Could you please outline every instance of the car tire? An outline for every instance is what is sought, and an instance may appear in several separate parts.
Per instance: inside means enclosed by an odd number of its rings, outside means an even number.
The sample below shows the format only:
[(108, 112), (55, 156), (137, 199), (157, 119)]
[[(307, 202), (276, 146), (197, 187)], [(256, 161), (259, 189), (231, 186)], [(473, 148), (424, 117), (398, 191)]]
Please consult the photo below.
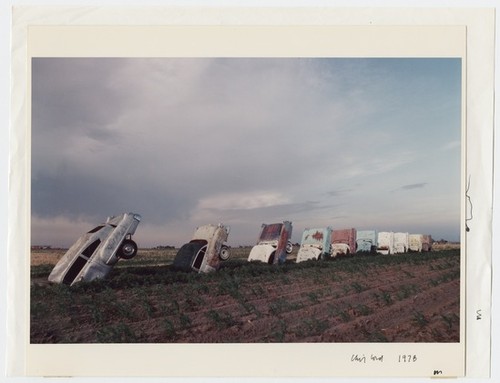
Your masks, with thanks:
[(219, 254), (219, 258), (223, 261), (224, 261), (228, 260), (230, 256), (230, 252), (229, 247), (224, 245), (225, 246), (222, 246)]
[(287, 254), (291, 254), (293, 250), (293, 244), (289, 241), (288, 240), (286, 247), (286, 252)]
[(127, 259), (131, 259), (137, 255), (138, 248), (136, 243), (132, 240), (128, 239), (125, 239), (120, 246), (119, 250), (118, 251), (118, 255), (120, 258)]

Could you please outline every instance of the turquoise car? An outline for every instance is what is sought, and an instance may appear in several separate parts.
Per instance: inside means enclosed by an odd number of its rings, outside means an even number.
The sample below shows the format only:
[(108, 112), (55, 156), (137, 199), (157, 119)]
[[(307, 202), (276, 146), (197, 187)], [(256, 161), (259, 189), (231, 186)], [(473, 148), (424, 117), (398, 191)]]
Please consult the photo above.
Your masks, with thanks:
[(298, 252), (296, 261), (297, 263), (309, 260), (315, 260), (329, 258), (331, 254), (331, 243), (332, 227), (327, 227), (325, 228), (318, 228), (312, 229), (306, 228), (303, 233), (300, 247)]

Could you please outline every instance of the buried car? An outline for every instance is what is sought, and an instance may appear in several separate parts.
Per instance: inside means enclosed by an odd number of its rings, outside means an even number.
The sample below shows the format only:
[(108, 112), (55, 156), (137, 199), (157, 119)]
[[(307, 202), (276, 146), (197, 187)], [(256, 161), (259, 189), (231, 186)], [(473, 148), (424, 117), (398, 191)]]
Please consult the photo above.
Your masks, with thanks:
[(408, 251), (409, 247), (409, 233), (400, 232), (396, 232), (395, 234), (394, 232), (394, 252), (395, 254), (400, 253), (405, 253)]
[(332, 228), (330, 227), (325, 227), (327, 228), (313, 229), (306, 228), (303, 233), (300, 247), (298, 252), (296, 261), (297, 263), (309, 260), (316, 260), (330, 257), (330, 252)]
[(223, 243), (227, 241), (230, 229), (229, 226), (208, 224), (197, 228), (194, 233), (193, 238), (190, 242), (183, 245), (179, 250), (174, 259), (172, 267), (175, 270), (185, 271), (210, 272), (219, 269), (221, 262), (226, 260), (230, 257), (229, 247)]
[(347, 229), (333, 230), (331, 238), (331, 254), (334, 258), (338, 257), (354, 255), (356, 252), (356, 229), (354, 228)]
[(382, 255), (387, 255), (394, 254), (394, 233), (392, 232), (380, 232), (378, 233), (377, 244), (377, 253), (384, 254)]
[(356, 233), (356, 244), (358, 253), (365, 253), (376, 254), (377, 246), (377, 232), (374, 230), (358, 230)]
[(140, 214), (129, 213), (125, 213), (120, 215), (108, 217), (106, 222), (94, 228), (82, 236), (73, 244), (59, 261), (53, 269), (48, 278), (50, 282), (72, 285), (81, 281), (89, 281), (106, 277), (116, 263), (120, 258), (127, 259), (133, 258), (137, 253), (137, 244), (133, 241), (131, 237), (135, 232), (141, 218)]
[(424, 252), (433, 250), (432, 249), (432, 238), (430, 235), (416, 234), (410, 234), (409, 237), (409, 246), (408, 250), (412, 252), (420, 252), (424, 251)]
[(262, 223), (261, 230), (257, 244), (252, 248), (247, 261), (258, 261), (270, 264), (284, 263), (288, 254), (292, 253), (293, 246), (290, 240), (292, 233), (292, 223), (288, 221), (284, 221), (283, 223), (263, 224)]

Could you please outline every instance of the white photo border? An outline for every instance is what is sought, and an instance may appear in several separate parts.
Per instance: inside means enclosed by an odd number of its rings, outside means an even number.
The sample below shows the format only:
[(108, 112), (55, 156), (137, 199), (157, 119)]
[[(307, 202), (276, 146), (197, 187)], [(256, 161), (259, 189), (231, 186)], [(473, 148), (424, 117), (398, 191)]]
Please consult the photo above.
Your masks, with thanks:
[[(192, 376), (431, 376), (438, 370), (445, 376), (487, 377), (490, 369), (491, 244), (491, 224), (493, 153), (493, 10), (381, 9), (360, 12), (354, 9), (308, 9), (158, 8), (116, 9), (96, 7), (82, 8), (21, 7), (14, 10), (13, 27), (13, 85), (10, 153), (12, 178), (9, 187), (9, 207), (17, 213), (9, 215), (9, 299), (19, 303), (8, 308), (8, 366), (10, 375), (49, 376), (184, 376), (187, 370)], [(461, 315), (461, 342), (457, 344), (329, 344), (159, 345), (29, 345), (29, 265), (30, 177), (30, 57), (234, 57), (239, 49), (238, 56), (257, 57), (317, 57), (321, 55), (331, 57), (463, 57), (464, 99), (463, 118), (462, 243), (466, 247), (461, 266)], [(353, 353), (383, 353), (387, 362), (365, 368), (347, 362)], [(422, 355), (421, 363), (410, 366), (391, 363), (401, 353)], [(468, 222), (470, 232), (464, 232), (467, 209), (466, 193), (474, 202), (474, 220)], [(335, 48), (309, 44), (319, 36), (335, 42)], [(197, 371), (186, 369), (181, 360), (197, 360)], [(120, 355), (120, 363), (115, 365), (106, 363), (108, 353)], [(96, 363), (91, 365), (76, 362), (90, 354)], [(209, 45), (196, 43), (202, 36), (211, 38)], [(217, 354), (230, 357), (222, 364), (216, 362)], [(279, 354), (284, 362), (268, 363)], [(265, 35), (266, 46), (254, 43)], [(470, 185), (466, 191), (466, 181), (470, 176)], [(339, 361), (333, 368), (331, 360)], [(315, 355), (304, 360), (303, 355)]]

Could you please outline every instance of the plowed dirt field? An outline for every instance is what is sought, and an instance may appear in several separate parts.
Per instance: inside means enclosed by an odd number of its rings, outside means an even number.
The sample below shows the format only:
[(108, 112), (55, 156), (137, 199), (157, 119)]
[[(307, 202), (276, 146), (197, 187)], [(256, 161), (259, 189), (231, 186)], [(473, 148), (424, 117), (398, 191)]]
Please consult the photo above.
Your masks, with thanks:
[(32, 343), (180, 342), (185, 343), (254, 342), (459, 342), (460, 324), (460, 250), (383, 256), (358, 256), (332, 261), (314, 261), (296, 264), (292, 256), (286, 264), (278, 266), (245, 262), (249, 249), (240, 249), (241, 255), (232, 258), (216, 273), (202, 275), (172, 271), (169, 266), (174, 253), (142, 250), (133, 261), (121, 261), (106, 280), (72, 286), (49, 285), (46, 277), (63, 252), (46, 251), (32, 254), (30, 330)]

